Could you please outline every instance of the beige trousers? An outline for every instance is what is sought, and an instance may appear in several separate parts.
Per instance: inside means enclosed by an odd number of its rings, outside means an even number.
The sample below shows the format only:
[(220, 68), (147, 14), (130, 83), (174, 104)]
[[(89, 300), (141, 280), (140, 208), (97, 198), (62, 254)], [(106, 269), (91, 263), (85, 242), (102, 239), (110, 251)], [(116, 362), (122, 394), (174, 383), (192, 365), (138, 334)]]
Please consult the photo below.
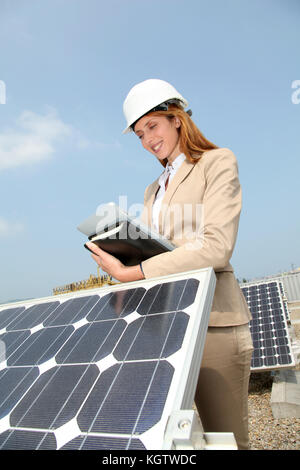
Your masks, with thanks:
[(205, 432), (233, 432), (239, 449), (248, 449), (249, 444), (248, 429), (248, 391), (251, 359), (253, 348), (249, 324), (239, 326), (227, 327), (209, 327), (207, 335), (195, 398), (195, 402)]

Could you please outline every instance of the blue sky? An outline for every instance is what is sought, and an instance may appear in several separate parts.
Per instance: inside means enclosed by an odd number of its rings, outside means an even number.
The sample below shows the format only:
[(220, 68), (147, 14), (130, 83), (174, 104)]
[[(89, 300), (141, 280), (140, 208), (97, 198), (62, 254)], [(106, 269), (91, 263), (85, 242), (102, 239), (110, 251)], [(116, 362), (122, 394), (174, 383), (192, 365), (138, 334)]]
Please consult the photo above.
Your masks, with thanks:
[(95, 211), (99, 203), (119, 200), (119, 196), (127, 196), (128, 204), (143, 203), (144, 188), (160, 174), (161, 166), (142, 147), (134, 135), (122, 135), (125, 122), (122, 111), (123, 100), (134, 84), (148, 78), (160, 78), (171, 82), (189, 102), (194, 120), (208, 139), (233, 151), (238, 159), (243, 195), (243, 206), (237, 243), (232, 260), (237, 277), (250, 279), (273, 274), (300, 266), (299, 232), (300, 116), (300, 2), (296, 0), (59, 0), (0, 0), (0, 88), (5, 83), (5, 99), (0, 101), (0, 302), (20, 298), (51, 296), (53, 287), (84, 279), (97, 272), (95, 263), (83, 247), (84, 237), (75, 228), (80, 222)]

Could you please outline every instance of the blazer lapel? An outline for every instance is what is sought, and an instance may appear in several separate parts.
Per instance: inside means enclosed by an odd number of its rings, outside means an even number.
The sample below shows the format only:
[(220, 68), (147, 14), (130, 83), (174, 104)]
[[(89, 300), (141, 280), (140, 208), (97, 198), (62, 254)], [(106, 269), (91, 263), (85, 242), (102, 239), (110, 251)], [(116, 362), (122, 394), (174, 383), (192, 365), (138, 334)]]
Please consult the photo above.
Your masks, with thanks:
[[(162, 201), (161, 209), (159, 215), (159, 229), (160, 233), (163, 233), (164, 217), (167, 209), (178, 187), (181, 183), (188, 175), (194, 167), (194, 164), (190, 162), (186, 158), (182, 163), (180, 167), (176, 173), (174, 177), (169, 184), (166, 192)], [(153, 197), (151, 205), (152, 206), (156, 192), (152, 192), (151, 199), (153, 195)], [(158, 188), (158, 182), (157, 185)]]
[(152, 209), (155, 197), (157, 192), (159, 188), (159, 182), (158, 184), (159, 177), (158, 179), (154, 181), (151, 185), (151, 188), (149, 188), (149, 197), (146, 202), (145, 206), (147, 211), (147, 223), (150, 228), (152, 225)]

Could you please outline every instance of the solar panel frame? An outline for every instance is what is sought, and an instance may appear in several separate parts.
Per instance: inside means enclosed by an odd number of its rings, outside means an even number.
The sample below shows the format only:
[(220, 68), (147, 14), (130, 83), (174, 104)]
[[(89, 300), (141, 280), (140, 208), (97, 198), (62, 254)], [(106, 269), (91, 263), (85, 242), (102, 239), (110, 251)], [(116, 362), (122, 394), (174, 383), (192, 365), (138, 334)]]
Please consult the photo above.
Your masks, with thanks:
[(286, 319), (288, 323), (291, 321), (290, 314), (287, 297), (284, 285), (282, 281), (278, 280), (277, 280), (281, 294), (282, 298), (282, 301), (285, 313)]
[[(56, 441), (56, 448), (71, 448), (78, 445), (82, 448), (107, 445), (115, 446), (119, 444), (125, 448), (137, 448), (156, 449), (164, 447), (163, 437), (167, 421), (173, 410), (191, 409), (198, 377), (215, 286), (215, 276), (212, 268), (208, 268), (164, 277), (99, 288), (51, 297), (4, 305), (0, 306), (0, 313), (13, 308), (26, 307), (25, 312), (32, 306), (32, 311), (41, 309), (48, 303), (49, 315), (43, 315), (43, 322), (41, 326), (33, 317), (29, 336), (21, 342), (20, 336), (24, 330), (18, 330), (17, 325), (24, 324), (26, 315), (11, 319), (0, 331), (0, 340), (5, 335), (17, 342), (18, 359), (9, 364), (11, 359), (2, 357), (0, 372), (14, 369), (25, 373), (30, 366), (20, 359), (30, 351), (29, 347), (21, 356), (22, 347), (29, 344), (28, 339), (34, 344), (42, 344), (42, 335), (55, 336), (54, 331), (62, 331), (69, 336), (55, 352), (55, 356), (47, 356), (45, 361), (31, 365), (32, 382), (23, 397), (19, 398), (6, 415), (0, 415), (0, 447), (7, 445), (15, 446), (17, 441), (24, 442), (24, 432), (33, 443), (38, 432), (42, 438), (37, 448), (52, 448)], [(189, 317), (180, 347), (174, 352), (169, 348), (167, 357), (124, 361), (119, 362), (113, 355), (113, 351), (106, 351), (105, 357), (97, 357), (92, 361), (79, 364), (74, 362), (73, 370), (69, 362), (61, 365), (57, 359), (70, 339), (89, 330), (87, 317), (92, 315), (92, 311), (99, 301), (94, 304), (86, 315), (77, 314), (77, 321), (61, 324), (55, 309), (51, 309), (48, 302), (59, 302), (58, 309), (72, 299), (82, 299), (86, 297), (99, 296), (102, 300), (109, 294), (124, 292), (125, 297), (127, 289), (145, 289), (146, 294), (159, 285), (159, 290), (182, 281), (186, 285), (192, 279), (198, 279), (198, 283), (193, 302), (174, 314), (170, 312), (151, 312), (143, 316), (138, 310), (143, 302), (138, 303), (137, 310), (123, 316), (115, 321), (118, 325), (126, 324), (125, 330), (136, 327), (136, 320), (154, 325), (163, 324), (162, 317), (167, 318), (171, 325), (176, 317), (180, 326), (184, 325), (184, 318)], [(117, 369), (119, 363), (127, 365), (122, 371), (134, 374), (134, 368), (144, 370), (152, 366), (155, 370), (148, 387), (149, 391), (143, 406), (148, 409), (155, 396), (151, 386), (160, 376), (165, 383), (163, 393), (165, 398), (159, 420), (147, 429), (143, 429), (137, 420), (135, 427), (138, 429), (129, 436), (123, 432), (106, 432), (100, 431), (83, 432), (79, 419), (98, 380), (95, 375), (102, 376), (112, 374), (112, 368)], [(40, 420), (40, 424), (32, 427), (32, 418), (21, 418), (22, 408), (31, 406), (35, 410), (30, 393), (36, 393), (37, 386), (47, 391), (47, 385), (41, 382), (50, 383), (52, 376), (58, 377), (61, 369), (61, 378), (54, 383), (58, 386), (62, 382), (67, 372), (74, 375), (78, 371), (79, 375), (84, 368), (86, 380), (93, 383), (92, 387), (83, 383), (83, 394), (86, 386), (89, 392), (82, 402), (79, 397), (77, 414), (70, 419), (64, 417), (63, 413), (49, 425), (49, 409)], [(45, 409), (49, 402), (48, 397), (44, 392), (39, 392)], [(58, 395), (57, 400), (70, 400), (70, 395), (63, 396), (64, 387)], [(113, 321), (106, 317), (106, 326)], [(122, 343), (120, 338), (114, 347)], [(164, 371), (172, 370), (172, 376)], [(184, 288), (180, 298), (184, 299)], [(172, 298), (176, 296), (175, 288)], [(96, 325), (98, 318), (92, 323)], [(39, 411), (43, 408), (35, 406)]]

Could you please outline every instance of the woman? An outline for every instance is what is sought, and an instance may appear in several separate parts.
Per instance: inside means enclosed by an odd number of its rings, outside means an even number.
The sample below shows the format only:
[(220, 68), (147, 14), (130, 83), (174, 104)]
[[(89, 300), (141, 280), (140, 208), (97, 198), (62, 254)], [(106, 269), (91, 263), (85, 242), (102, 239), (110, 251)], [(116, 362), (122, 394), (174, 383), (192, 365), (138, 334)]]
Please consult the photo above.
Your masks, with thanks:
[(235, 156), (229, 149), (219, 148), (206, 139), (190, 118), (191, 111), (186, 112), (187, 102), (172, 85), (162, 80), (150, 79), (135, 85), (130, 91), (124, 103), (124, 113), (128, 123), (124, 133), (132, 131), (138, 136), (144, 148), (155, 156), (165, 169), (162, 175), (145, 189), (143, 219), (177, 246), (174, 250), (153, 257), (136, 266), (126, 267), (117, 259), (90, 243), (90, 247), (94, 252), (93, 258), (103, 270), (121, 282), (125, 282), (188, 271), (212, 266), (216, 274), (217, 282), (195, 399), (196, 404), (205, 432), (234, 432), (239, 449), (248, 449), (248, 389), (252, 344), (249, 328), (250, 313), (229, 262), (235, 245), (241, 208), (241, 193)]

